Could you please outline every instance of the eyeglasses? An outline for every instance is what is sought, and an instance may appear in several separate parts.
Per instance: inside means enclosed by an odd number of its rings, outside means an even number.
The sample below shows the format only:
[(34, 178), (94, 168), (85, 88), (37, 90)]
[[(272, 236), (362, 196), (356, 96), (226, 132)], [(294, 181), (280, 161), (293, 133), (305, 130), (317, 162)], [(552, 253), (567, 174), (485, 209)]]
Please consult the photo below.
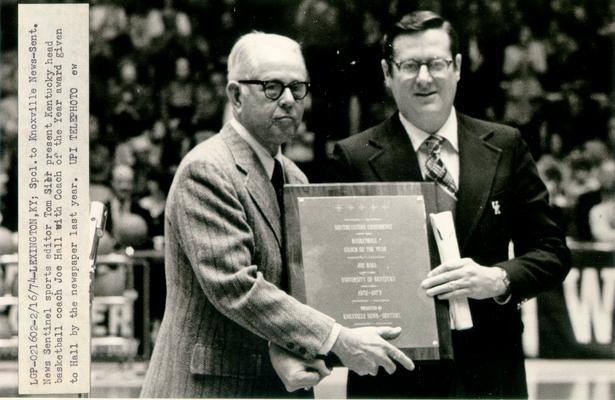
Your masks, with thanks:
[(279, 99), (287, 87), (290, 88), (291, 94), (295, 100), (300, 100), (306, 97), (309, 91), (310, 83), (308, 82), (304, 82), (294, 81), (286, 85), (280, 81), (274, 80), (269, 81), (253, 80), (240, 80), (237, 82), (244, 84), (256, 84), (262, 86), (265, 96), (269, 99), (274, 101)]
[(417, 77), (422, 65), (425, 65), (432, 76), (438, 76), (444, 73), (453, 62), (451, 59), (435, 58), (427, 61), (422, 61), (411, 59), (399, 62), (391, 59), (391, 62), (396, 65), (399, 71), (411, 78)]

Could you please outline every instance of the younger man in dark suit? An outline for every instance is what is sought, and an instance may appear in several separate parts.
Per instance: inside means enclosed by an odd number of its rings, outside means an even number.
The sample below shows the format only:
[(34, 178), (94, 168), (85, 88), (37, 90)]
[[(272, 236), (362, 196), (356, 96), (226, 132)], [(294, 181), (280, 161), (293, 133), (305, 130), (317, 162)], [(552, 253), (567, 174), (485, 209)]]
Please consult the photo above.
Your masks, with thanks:
[[(528, 397), (521, 335), (523, 328), (518, 304), (562, 282), (569, 269), (570, 256), (562, 233), (553, 219), (546, 188), (540, 179), (527, 147), (517, 129), (471, 118), (456, 112), (453, 103), (460, 75), (461, 63), (456, 34), (449, 22), (429, 11), (418, 11), (405, 16), (388, 31), (384, 41), (384, 57), (381, 63), (386, 85), (391, 91), (399, 111), (381, 124), (340, 142), (334, 147), (334, 171), (340, 181), (435, 181), (449, 193), (454, 201), (455, 222), (462, 258), (453, 262), (446, 262), (434, 269), (421, 284), (427, 295), (445, 299), (461, 296), (469, 298), (474, 327), (468, 331), (452, 331), (454, 362), (417, 363), (416, 371), (398, 371), (391, 376), (361, 377), (351, 372), (348, 384), (348, 397)], [(508, 246), (512, 239), (516, 258), (508, 260)]]

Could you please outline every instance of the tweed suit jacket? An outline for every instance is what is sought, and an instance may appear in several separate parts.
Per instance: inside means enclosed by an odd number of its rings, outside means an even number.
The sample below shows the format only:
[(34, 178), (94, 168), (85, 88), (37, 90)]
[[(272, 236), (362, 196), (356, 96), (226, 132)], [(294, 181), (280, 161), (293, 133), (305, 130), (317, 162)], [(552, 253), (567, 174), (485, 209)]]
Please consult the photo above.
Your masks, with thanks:
[[(333, 319), (299, 302), (279, 289), (282, 272), (282, 231), (279, 209), (273, 187), (256, 154), (228, 123), (219, 134), (195, 147), (181, 162), (171, 187), (165, 213), (165, 265), (167, 289), (165, 312), (142, 392), (143, 397), (258, 397), (280, 393), (254, 390), (255, 382), (261, 387), (283, 387), (270, 364), (267, 341), (272, 341), (308, 359), (315, 357), (333, 327)], [(307, 183), (305, 176), (291, 161), (284, 157), (283, 164), (288, 183)]]
[[(455, 217), (455, 224), (462, 257), (469, 257), (481, 265), (492, 266), (496, 264), (509, 273), (512, 298), (506, 305), (499, 305), (493, 299), (469, 300), (475, 328), (463, 332), (453, 331), (456, 378), (448, 391), (435, 393), (444, 396), (454, 395), (471, 396), (527, 396), (521, 337), (523, 328), (518, 303), (554, 287), (563, 281), (570, 267), (570, 256), (563, 234), (555, 222), (553, 211), (548, 204), (548, 193), (537, 172), (535, 165), (519, 132), (511, 127), (479, 120), (457, 113), (459, 148), (460, 174)], [(423, 181), (417, 156), (397, 113), (386, 121), (366, 131), (339, 142), (335, 147), (332, 173), (336, 181), (366, 182), (373, 181)], [(415, 394), (410, 382), (402, 383), (411, 373), (399, 371), (399, 392), (393, 393), (397, 398)], [(508, 246), (512, 239), (516, 258), (508, 260)], [(349, 393), (353, 394), (353, 384), (363, 379), (356, 376), (349, 381)], [(370, 386), (383, 387), (377, 380), (370, 381)], [(427, 396), (435, 392), (420, 392), (419, 396)], [(441, 377), (435, 377), (434, 382), (444, 382)], [(417, 384), (421, 386), (421, 379), (417, 377)], [(386, 385), (396, 385), (394, 380)], [(430, 382), (427, 377), (422, 382)]]

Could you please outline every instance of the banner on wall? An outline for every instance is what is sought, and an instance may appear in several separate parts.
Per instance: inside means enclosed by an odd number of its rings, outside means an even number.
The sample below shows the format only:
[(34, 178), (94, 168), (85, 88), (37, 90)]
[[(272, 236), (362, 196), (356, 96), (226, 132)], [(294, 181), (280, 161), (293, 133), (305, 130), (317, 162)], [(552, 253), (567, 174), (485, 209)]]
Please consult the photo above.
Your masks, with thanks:
[(544, 293), (523, 305), (524, 333), (524, 348), (528, 357), (551, 358), (615, 358), (615, 249), (611, 246), (571, 244), (573, 267), (562, 285), (554, 290)]

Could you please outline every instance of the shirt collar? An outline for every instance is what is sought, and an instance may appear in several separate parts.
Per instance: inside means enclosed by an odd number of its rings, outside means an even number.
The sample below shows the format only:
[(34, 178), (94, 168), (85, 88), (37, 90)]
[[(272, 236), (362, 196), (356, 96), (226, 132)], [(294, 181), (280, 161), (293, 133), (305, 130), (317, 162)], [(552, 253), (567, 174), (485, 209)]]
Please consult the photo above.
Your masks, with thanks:
[[(458, 152), (458, 140), (457, 121), (455, 108), (453, 106), (447, 119), (440, 129), (435, 133), (441, 136), (447, 140), (455, 151)], [(418, 128), (408, 120), (399, 112), (398, 114), (401, 122), (411, 141), (414, 150), (417, 151), (422, 144), (429, 135), (430, 134)]]
[[(257, 141), (237, 119), (233, 118), (229, 122), (243, 140), (244, 139), (256, 154), (258, 158), (265, 170), (269, 179), (272, 177), (274, 168), (274, 159), (264, 146)], [(281, 156), (281, 150), (279, 149), (275, 156), (282, 165)]]

